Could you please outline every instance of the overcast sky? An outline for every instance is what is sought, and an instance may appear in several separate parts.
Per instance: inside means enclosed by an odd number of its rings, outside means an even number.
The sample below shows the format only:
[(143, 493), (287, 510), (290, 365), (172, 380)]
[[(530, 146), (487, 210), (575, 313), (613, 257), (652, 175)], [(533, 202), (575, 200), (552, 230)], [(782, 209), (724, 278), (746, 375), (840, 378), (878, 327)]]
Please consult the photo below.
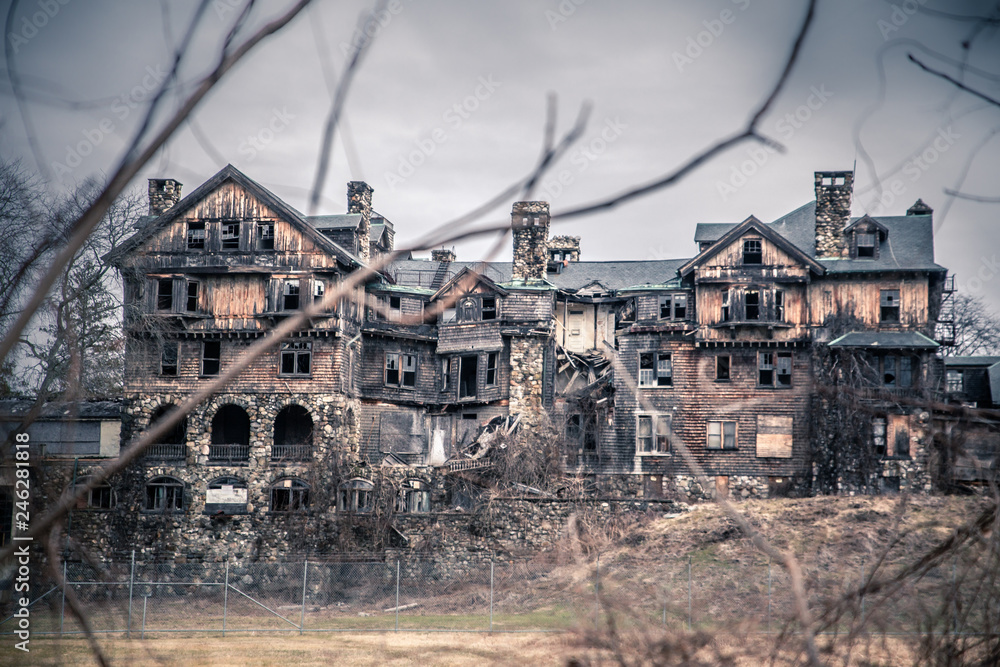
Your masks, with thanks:
[[(319, 213), (345, 212), (347, 180), (364, 179), (375, 188), (374, 207), (394, 222), (401, 243), (478, 205), (530, 171), (540, 152), (547, 93), (558, 95), (560, 130), (568, 129), (584, 100), (594, 105), (586, 135), (547, 176), (534, 198), (549, 200), (554, 213), (614, 193), (668, 172), (714, 141), (739, 129), (776, 79), (805, 14), (805, 2), (711, 0), (695, 2), (568, 0), (481, 2), (393, 0), (354, 82)], [(675, 186), (599, 215), (565, 222), (553, 232), (582, 236), (583, 260), (692, 257), (696, 222), (738, 222), (752, 214), (767, 222), (813, 199), (813, 171), (858, 169), (853, 213), (901, 215), (919, 196), (936, 210), (936, 260), (956, 273), (960, 284), (1000, 308), (1000, 204), (951, 199), (945, 188), (996, 198), (1000, 193), (1000, 109), (929, 75), (906, 59), (912, 53), (937, 69), (957, 73), (942, 57), (963, 58), (962, 41), (971, 38), (970, 65), (1000, 73), (1000, 39), (994, 26), (972, 33), (976, 23), (952, 16), (999, 16), (995, 2), (823, 0), (792, 77), (759, 129), (786, 147), (783, 155), (748, 143), (718, 157)], [(29, 0), (18, 4), (5, 39), (32, 97), (26, 103), (52, 189), (63, 189), (113, 169), (164, 72), (196, 2)], [(188, 193), (228, 162), (305, 212), (331, 93), (361, 13), (371, 3), (318, 1), (290, 26), (262, 45), (219, 85), (141, 177), (177, 177)], [(181, 74), (186, 85), (212, 65), (219, 45), (237, 15), (238, 0), (211, 0)], [(7, 81), (0, 102), (0, 154), (39, 170)], [(964, 80), (995, 99), (1000, 98), (998, 81), (970, 68)], [(273, 16), (290, 3), (259, 2), (251, 27)], [(459, 259), (477, 259), (489, 244), (483, 239), (458, 245)], [(489, 218), (502, 220), (511, 210), (508, 201)], [(889, 192), (879, 204), (876, 180)]]

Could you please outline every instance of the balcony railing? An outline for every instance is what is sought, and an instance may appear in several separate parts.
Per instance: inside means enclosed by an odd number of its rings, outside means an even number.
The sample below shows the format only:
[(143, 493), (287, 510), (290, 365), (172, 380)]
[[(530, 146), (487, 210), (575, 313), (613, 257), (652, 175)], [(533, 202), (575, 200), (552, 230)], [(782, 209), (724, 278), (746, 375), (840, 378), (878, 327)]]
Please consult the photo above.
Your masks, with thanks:
[(271, 461), (305, 461), (311, 459), (312, 446), (307, 444), (276, 444), (272, 446), (271, 457)]
[(163, 460), (184, 460), (186, 456), (186, 444), (182, 443), (157, 443), (149, 446), (145, 452), (146, 459)]
[(208, 460), (209, 464), (222, 465), (247, 465), (249, 461), (249, 452), (250, 448), (249, 444), (210, 444)]

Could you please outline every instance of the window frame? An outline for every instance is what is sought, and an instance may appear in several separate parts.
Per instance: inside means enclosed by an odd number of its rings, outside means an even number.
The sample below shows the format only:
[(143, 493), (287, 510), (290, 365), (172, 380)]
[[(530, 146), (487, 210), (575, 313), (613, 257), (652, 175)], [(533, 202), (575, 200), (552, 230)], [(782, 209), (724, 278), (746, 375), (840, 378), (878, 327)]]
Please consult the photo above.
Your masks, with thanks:
[[(305, 340), (291, 340), (281, 342), (279, 350), (279, 356), (278, 377), (311, 377), (312, 366), (312, 341)], [(290, 358), (292, 371), (285, 370), (286, 362)], [(304, 371), (302, 367), (302, 359), (305, 363)]]
[[(179, 363), (180, 359), (179, 350), (180, 345), (179, 341), (162, 341), (160, 345), (160, 375), (166, 377), (177, 377), (179, 372)], [(172, 352), (173, 362), (172, 366), (168, 362), (168, 357), (171, 356), (167, 351), (172, 348)], [(172, 368), (172, 372), (167, 371)]]
[[(416, 354), (401, 352), (385, 352), (384, 361), (384, 386), (402, 389), (415, 389), (418, 362)], [(391, 374), (395, 374), (395, 380), (390, 379)]]
[[(295, 477), (282, 477), (268, 487), (268, 512), (274, 514), (286, 514), (306, 511), (309, 507), (311, 487), (307, 482)], [(279, 507), (275, 497), (278, 493), (287, 494), (287, 498)]]
[(186, 282), (185, 297), (185, 311), (191, 313), (196, 313), (199, 311), (200, 301), (200, 281), (190, 280)]
[(498, 362), (499, 354), (496, 352), (487, 352), (486, 356), (485, 377), (485, 386), (490, 387), (496, 386), (498, 383)]
[(878, 232), (855, 232), (855, 257), (858, 259), (876, 259), (878, 243)]
[[(732, 380), (732, 359), (731, 355), (716, 355), (716, 360), (715, 381), (727, 382)], [(722, 362), (723, 358), (725, 360), (724, 365)]]
[[(168, 514), (182, 513), (185, 508), (185, 486), (182, 481), (174, 477), (166, 475), (158, 475), (148, 479), (144, 486), (143, 513)], [(160, 498), (154, 496), (151, 508), (150, 493), (151, 488), (174, 489), (174, 495), (165, 490)]]
[(430, 513), (430, 492), (429, 485), (422, 480), (410, 478), (404, 481), (401, 485), (397, 495), (396, 512), (403, 514), (425, 514)]
[[(791, 352), (780, 352), (776, 350), (759, 350), (758, 355), (758, 374), (757, 383), (758, 387), (781, 388), (791, 388), (792, 382), (793, 356)], [(766, 372), (771, 374), (765, 377)]]
[(659, 296), (659, 315), (658, 319), (662, 321), (683, 321), (687, 320), (687, 314), (689, 298), (687, 292), (676, 292)]
[[(761, 321), (762, 309), (762, 294), (763, 290), (756, 288), (745, 289), (743, 293), (744, 317), (745, 321)], [(750, 304), (750, 298), (752, 294), (755, 298), (755, 304)], [(751, 307), (754, 308), (754, 316), (751, 316)]]
[[(185, 246), (187, 251), (196, 250), (205, 250), (207, 243), (207, 226), (205, 222), (193, 221), (187, 223), (187, 227), (185, 237)], [(200, 235), (191, 233), (201, 231)]]
[(750, 266), (758, 266), (763, 264), (763, 244), (761, 238), (753, 237), (743, 238), (742, 251), (742, 264)]
[(275, 223), (272, 221), (260, 221), (256, 223), (255, 229), (256, 233), (255, 238), (255, 246), (257, 251), (271, 251), (275, 250)]
[[(156, 311), (161, 312), (172, 312), (174, 308), (174, 301), (175, 291), (173, 278), (161, 278), (156, 278), (157, 284), (155, 296), (156, 302)], [(169, 288), (169, 291), (164, 291), (165, 286)]]
[(880, 303), (879, 324), (901, 324), (901, 289), (880, 289)]
[(481, 298), (480, 315), (482, 321), (493, 321), (498, 319), (499, 310), (498, 305), (498, 299), (494, 296), (485, 296)]
[[(706, 421), (706, 449), (721, 451), (734, 451), (738, 449), (738, 428), (736, 420), (728, 420), (717, 419)], [(713, 433), (713, 425), (718, 425), (718, 433)], [(713, 436), (718, 438), (718, 445), (713, 445)], [(730, 440), (731, 435), (731, 445), (727, 446), (727, 444)], [(727, 430), (731, 430), (731, 434), (727, 433)]]
[[(337, 491), (337, 511), (351, 513), (371, 513), (374, 494), (374, 485), (371, 481), (360, 478), (352, 478), (339, 485)], [(367, 501), (362, 504), (361, 499)]]
[[(220, 222), (220, 250), (224, 252), (235, 252), (241, 250), (241, 240), (242, 232), (241, 221), (233, 220), (224, 220)], [(232, 231), (235, 231), (235, 235), (233, 235)]]
[[(221, 345), (221, 340), (203, 340), (202, 345), (200, 359), (200, 376), (205, 377), (211, 377), (218, 376), (221, 371), (221, 358), (222, 354)], [(216, 346), (218, 351), (218, 357), (208, 356), (208, 346)], [(206, 367), (206, 362), (215, 363), (214, 372), (208, 372), (213, 366)]]
[[(668, 456), (672, 454), (672, 415), (668, 413), (641, 413), (636, 415), (636, 431), (635, 454), (641, 456)], [(648, 431), (644, 429), (643, 424), (648, 424)]]
[(292, 311), (299, 310), (301, 306), (301, 283), (300, 279), (287, 279), (282, 282), (282, 292), (281, 296), (282, 300), (282, 311)]
[(964, 393), (964, 374), (962, 370), (956, 369), (946, 369), (946, 393)]

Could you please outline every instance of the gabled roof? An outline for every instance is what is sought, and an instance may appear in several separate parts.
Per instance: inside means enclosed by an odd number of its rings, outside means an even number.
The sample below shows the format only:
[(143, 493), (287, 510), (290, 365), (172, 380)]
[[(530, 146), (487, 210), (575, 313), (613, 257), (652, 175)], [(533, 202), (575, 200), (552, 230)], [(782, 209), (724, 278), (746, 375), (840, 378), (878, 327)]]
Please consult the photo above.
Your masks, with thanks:
[(867, 214), (865, 214), (860, 218), (856, 219), (844, 229), (844, 234), (851, 232), (856, 227), (862, 225), (870, 225), (874, 226), (884, 234), (888, 234), (888, 229), (882, 224)]
[(431, 296), (430, 300), (435, 300), (452, 290), (465, 276), (470, 274), (474, 276), (476, 284), (482, 283), (489, 289), (505, 296), (508, 294), (508, 291), (501, 287), (491, 279), (467, 266), (462, 269), (446, 282)]
[(829, 347), (838, 348), (872, 348), (895, 349), (933, 349), (939, 347), (939, 344), (921, 333), (912, 332), (852, 332), (844, 335), (829, 343)]
[(315, 216), (309, 216), (304, 218), (310, 225), (319, 230), (338, 229), (356, 229), (359, 225), (363, 216), (358, 213), (349, 213), (347, 214), (339, 214)]
[(271, 192), (248, 177), (232, 165), (229, 164), (161, 215), (152, 219), (140, 230), (105, 256), (107, 260), (114, 262), (135, 250), (159, 231), (196, 205), (215, 190), (228, 181), (232, 181), (249, 192), (276, 212), (279, 216), (306, 236), (318, 246), (328, 251), (345, 264), (363, 267), (364, 262), (318, 231), (297, 211)]
[(685, 276), (689, 274), (698, 266), (709, 260), (749, 231), (755, 231), (798, 261), (809, 268), (815, 273), (822, 275), (825, 269), (810, 256), (791, 243), (783, 236), (762, 223), (752, 215), (745, 220), (728, 231), (712, 245), (679, 268), (680, 276)]

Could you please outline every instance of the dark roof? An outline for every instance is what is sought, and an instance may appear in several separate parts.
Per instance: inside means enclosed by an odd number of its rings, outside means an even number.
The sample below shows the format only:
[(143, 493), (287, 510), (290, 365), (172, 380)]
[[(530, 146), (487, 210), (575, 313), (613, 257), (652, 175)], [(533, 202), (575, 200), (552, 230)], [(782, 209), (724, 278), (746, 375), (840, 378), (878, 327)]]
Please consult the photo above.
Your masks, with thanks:
[(694, 239), (696, 243), (709, 242), (715, 242), (738, 223), (698, 223), (696, 226)]
[(789, 255), (806, 266), (815, 273), (820, 274), (824, 273), (824, 267), (820, 264), (809, 254), (804, 252), (769, 226), (762, 223), (754, 216), (750, 216), (740, 224), (733, 227), (707, 248), (694, 258), (684, 263), (679, 270), (682, 275), (687, 275), (698, 266), (722, 251), (725, 247), (750, 230), (754, 230)]
[[(687, 259), (672, 259), (666, 260), (615, 261), (599, 262), (571, 262), (563, 268), (561, 273), (548, 273), (544, 279), (555, 288), (575, 292), (596, 282), (608, 290), (615, 291), (651, 286), (674, 286), (677, 280), (677, 270)], [(397, 284), (418, 287), (430, 287), (434, 276), (441, 266), (441, 261), (425, 260), (400, 260), (392, 263), (387, 271), (396, 280)], [(444, 269), (447, 273), (443, 282), (447, 282), (465, 268), (474, 269), (500, 286), (511, 282), (511, 262), (492, 262), (485, 266), (478, 262), (450, 262)]]
[(991, 396), (991, 402), (995, 405), (1000, 403), (1000, 361), (990, 366), (987, 371), (989, 381)]
[(1000, 356), (948, 356), (944, 357), (945, 367), (987, 367), (1000, 362)]
[[(49, 402), (44, 405), (38, 419), (44, 421), (59, 420), (67, 418), (95, 420), (100, 419), (105, 420), (112, 419), (116, 420), (121, 418), (121, 403), (117, 401), (80, 401), (78, 402)], [(20, 419), (29, 413), (35, 402), (28, 399), (2, 399), (0, 403), (0, 420)]]
[(829, 343), (829, 347), (848, 347), (867, 348), (874, 347), (890, 349), (931, 349), (939, 347), (938, 343), (918, 332), (850, 332)]
[(360, 223), (362, 218), (361, 214), (338, 214), (334, 215), (309, 216), (304, 218), (311, 226), (319, 230), (334, 229), (356, 229)]

